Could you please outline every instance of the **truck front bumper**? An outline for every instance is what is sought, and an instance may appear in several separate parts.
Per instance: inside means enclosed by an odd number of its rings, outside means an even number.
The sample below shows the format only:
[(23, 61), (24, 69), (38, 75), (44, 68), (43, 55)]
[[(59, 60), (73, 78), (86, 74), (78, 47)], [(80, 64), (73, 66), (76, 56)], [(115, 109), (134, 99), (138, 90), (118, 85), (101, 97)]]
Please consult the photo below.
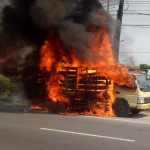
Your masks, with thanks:
[(143, 110), (150, 109), (150, 103), (146, 104), (137, 104), (137, 109), (139, 110)]

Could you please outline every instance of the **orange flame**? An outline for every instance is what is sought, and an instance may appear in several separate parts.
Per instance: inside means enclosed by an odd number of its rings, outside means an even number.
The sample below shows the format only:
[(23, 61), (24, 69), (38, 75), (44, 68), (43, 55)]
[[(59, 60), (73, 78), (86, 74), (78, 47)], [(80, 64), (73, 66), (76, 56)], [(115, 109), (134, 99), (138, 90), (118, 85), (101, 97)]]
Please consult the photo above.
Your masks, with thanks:
[(95, 52), (99, 55), (98, 59), (95, 59), (95, 60), (94, 64), (90, 62), (91, 64), (92, 65), (96, 67), (96, 69), (100, 76), (104, 76), (110, 80), (111, 80), (120, 85), (125, 85), (133, 87), (133, 82), (134, 78), (132, 75), (128, 74), (128, 69), (123, 67), (122, 65), (115, 60), (109, 35), (108, 35), (105, 27), (103, 26), (101, 27), (91, 26), (88, 30), (94, 34), (97, 44), (94, 43), (94, 46), (91, 42), (90, 46), (91, 50)]

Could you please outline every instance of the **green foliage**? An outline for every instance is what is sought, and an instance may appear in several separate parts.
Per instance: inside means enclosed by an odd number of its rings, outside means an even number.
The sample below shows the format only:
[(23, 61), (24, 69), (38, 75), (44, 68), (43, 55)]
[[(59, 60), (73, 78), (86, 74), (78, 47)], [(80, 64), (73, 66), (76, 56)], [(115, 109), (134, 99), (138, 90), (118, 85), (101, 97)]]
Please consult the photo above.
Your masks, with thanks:
[(145, 72), (146, 76), (148, 73), (149, 68), (150, 70), (150, 65), (146, 64), (140, 64), (140, 70), (144, 72)]
[(148, 80), (150, 80), (150, 76), (149, 76), (148, 72), (150, 68), (150, 65), (146, 64), (140, 64), (140, 69), (146, 76)]
[(136, 70), (138, 71), (142, 71), (140, 69), (140, 66), (136, 66)]
[(3, 75), (0, 75), (0, 93), (3, 93), (3, 97), (7, 97), (11, 95), (11, 93), (16, 92), (18, 89), (18, 85), (11, 81), (11, 79)]

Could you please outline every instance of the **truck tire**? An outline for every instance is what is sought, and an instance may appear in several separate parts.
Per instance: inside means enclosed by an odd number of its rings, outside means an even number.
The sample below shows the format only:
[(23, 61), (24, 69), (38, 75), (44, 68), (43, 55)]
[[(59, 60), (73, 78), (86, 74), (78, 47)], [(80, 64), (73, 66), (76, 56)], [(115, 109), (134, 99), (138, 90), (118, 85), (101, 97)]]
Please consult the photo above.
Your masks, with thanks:
[(135, 115), (141, 112), (141, 110), (133, 109), (131, 111), (132, 115)]
[(129, 116), (130, 112), (130, 109), (128, 103), (122, 100), (117, 100), (119, 101), (115, 102), (114, 106), (114, 110), (115, 114), (119, 117), (125, 117)]

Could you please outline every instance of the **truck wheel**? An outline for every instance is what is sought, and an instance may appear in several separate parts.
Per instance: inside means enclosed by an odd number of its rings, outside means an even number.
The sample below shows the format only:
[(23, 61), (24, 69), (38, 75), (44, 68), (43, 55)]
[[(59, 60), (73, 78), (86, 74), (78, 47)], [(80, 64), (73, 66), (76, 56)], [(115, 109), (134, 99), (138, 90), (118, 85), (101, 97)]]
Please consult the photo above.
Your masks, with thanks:
[(129, 116), (130, 112), (130, 109), (127, 103), (127, 102), (120, 100), (121, 101), (117, 101), (114, 105), (114, 110), (115, 114), (119, 117), (125, 117)]
[(132, 115), (135, 115), (141, 112), (141, 110), (140, 110), (135, 109), (131, 110)]

